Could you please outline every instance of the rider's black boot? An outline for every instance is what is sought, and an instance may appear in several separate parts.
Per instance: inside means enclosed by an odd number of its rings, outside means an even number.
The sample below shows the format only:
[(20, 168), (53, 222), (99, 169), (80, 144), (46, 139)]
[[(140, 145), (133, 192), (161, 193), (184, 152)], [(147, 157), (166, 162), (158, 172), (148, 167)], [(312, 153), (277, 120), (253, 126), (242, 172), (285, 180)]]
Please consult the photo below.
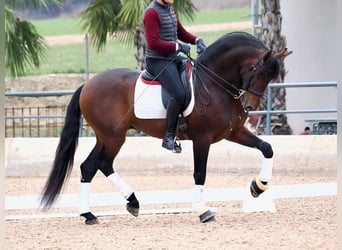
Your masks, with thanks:
[(167, 130), (162, 143), (162, 147), (163, 147), (176, 153), (180, 153), (181, 151), (181, 147), (175, 142), (176, 126), (177, 128), (178, 118), (181, 111), (181, 108), (176, 101), (172, 98), (168, 102), (166, 118), (167, 122)]

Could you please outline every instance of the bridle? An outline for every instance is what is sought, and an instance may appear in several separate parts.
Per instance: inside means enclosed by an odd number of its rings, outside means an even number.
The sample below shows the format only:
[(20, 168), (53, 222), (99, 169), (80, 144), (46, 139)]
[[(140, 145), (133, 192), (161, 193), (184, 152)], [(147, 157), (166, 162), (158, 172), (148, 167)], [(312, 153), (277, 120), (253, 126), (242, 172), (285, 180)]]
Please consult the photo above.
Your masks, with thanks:
[[(264, 93), (256, 90), (252, 88), (253, 82), (252, 84), (252, 79), (255, 73), (256, 72), (260, 69), (264, 68), (267, 65), (268, 61), (266, 64), (262, 63), (263, 59), (263, 56), (260, 56), (257, 61), (256, 64), (252, 64), (247, 72), (244, 73), (243, 78), (243, 85), (245, 90), (246, 88), (246, 92), (248, 92), (260, 98), (264, 97)], [(246, 76), (247, 74), (247, 78)]]

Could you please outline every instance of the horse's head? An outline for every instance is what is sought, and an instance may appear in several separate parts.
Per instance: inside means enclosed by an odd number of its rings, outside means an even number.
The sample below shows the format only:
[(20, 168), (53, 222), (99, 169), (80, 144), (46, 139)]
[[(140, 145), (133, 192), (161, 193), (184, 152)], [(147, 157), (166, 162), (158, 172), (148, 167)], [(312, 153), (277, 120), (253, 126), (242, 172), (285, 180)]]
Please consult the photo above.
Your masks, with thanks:
[(245, 92), (244, 103), (244, 108), (248, 111), (257, 109), (260, 103), (260, 99), (264, 94), (264, 92), (269, 82), (277, 77), (279, 73), (279, 60), (282, 60), (286, 56), (287, 48), (277, 53), (271, 51), (267, 51), (257, 58), (255, 63), (253, 63), (250, 65), (246, 65), (247, 69), (242, 68), (241, 72), (242, 84), (242, 88)]
[(260, 101), (269, 82), (278, 76), (280, 67), (279, 63), (286, 55), (287, 49), (275, 53), (268, 49), (263, 42), (250, 34), (243, 32), (233, 32), (225, 35), (209, 46), (205, 52), (198, 58), (198, 63), (200, 70), (204, 72), (209, 76), (207, 81), (219, 87), (219, 90), (229, 94), (236, 100), (240, 100), (243, 107), (246, 111), (258, 109)]

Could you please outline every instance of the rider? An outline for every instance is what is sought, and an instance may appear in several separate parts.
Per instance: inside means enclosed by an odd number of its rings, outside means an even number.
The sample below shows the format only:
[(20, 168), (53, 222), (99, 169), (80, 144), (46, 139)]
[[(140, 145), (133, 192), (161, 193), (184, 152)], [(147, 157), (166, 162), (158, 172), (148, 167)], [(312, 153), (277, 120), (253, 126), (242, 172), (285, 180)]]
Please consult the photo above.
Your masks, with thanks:
[[(181, 148), (175, 141), (176, 129), (179, 115), (184, 107), (186, 94), (179, 75), (178, 67), (179, 59), (177, 55), (179, 51), (189, 55), (190, 47), (188, 43), (197, 45), (197, 54), (203, 53), (206, 47), (202, 39), (198, 38), (187, 31), (180, 22), (172, 5), (175, 0), (154, 0), (145, 11), (143, 20), (147, 44), (145, 61), (147, 71), (155, 75), (163, 87), (168, 93), (171, 96), (167, 102), (167, 112), (166, 116), (167, 124), (167, 129), (162, 143), (162, 147), (175, 152), (181, 152)], [(185, 43), (180, 43), (177, 39), (178, 39)]]

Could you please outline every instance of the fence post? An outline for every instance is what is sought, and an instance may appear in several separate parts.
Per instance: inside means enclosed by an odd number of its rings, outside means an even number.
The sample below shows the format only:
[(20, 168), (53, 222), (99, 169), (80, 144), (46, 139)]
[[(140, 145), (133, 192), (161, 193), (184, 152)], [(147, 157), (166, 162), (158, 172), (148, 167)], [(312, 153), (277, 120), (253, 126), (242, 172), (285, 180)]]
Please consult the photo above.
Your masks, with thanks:
[[(86, 77), (86, 81), (90, 80), (89, 79), (89, 48), (89, 44), (88, 33), (86, 33), (85, 36), (85, 65)], [(81, 117), (80, 124), (79, 138), (80, 137), (82, 137), (83, 127), (83, 117)]]
[(83, 133), (83, 116), (81, 116), (80, 121), (79, 136), (80, 137), (84, 136), (83, 135), (82, 131)]
[(251, 14), (252, 18), (253, 34), (255, 36), (258, 38), (260, 38), (261, 34), (260, 28), (262, 27), (259, 24), (259, 0), (251, 0)]
[(86, 77), (86, 81), (90, 80), (89, 79), (89, 45), (88, 38), (88, 34), (89, 33), (85, 34), (85, 65)]
[(267, 108), (266, 121), (266, 135), (270, 135), (271, 133), (271, 114), (270, 112), (272, 108), (272, 87), (270, 86), (268, 86), (267, 104)]

